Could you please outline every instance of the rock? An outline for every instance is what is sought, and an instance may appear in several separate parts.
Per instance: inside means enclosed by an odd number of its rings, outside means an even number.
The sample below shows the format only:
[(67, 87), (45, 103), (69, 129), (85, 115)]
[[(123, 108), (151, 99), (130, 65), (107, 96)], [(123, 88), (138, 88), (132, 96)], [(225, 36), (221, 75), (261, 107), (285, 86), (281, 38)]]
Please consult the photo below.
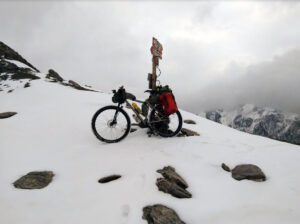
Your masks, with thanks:
[(242, 164), (244, 165), (239, 165), (232, 169), (232, 177), (237, 180), (241, 180), (246, 179), (257, 181), (264, 181), (266, 180), (266, 176), (258, 166), (250, 164)]
[(138, 130), (135, 128), (131, 128), (130, 133), (132, 133)]
[(19, 71), (17, 72), (12, 75), (11, 74), (11, 79), (13, 80), (28, 79), (34, 80), (39, 79), (41, 78), (28, 72)]
[(231, 172), (230, 168), (225, 164), (223, 162), (221, 166), (225, 171), (230, 172)]
[(163, 177), (168, 180), (175, 183), (181, 187), (185, 189), (188, 188), (188, 184), (186, 182), (180, 175), (176, 173), (175, 168), (171, 167), (172, 166), (168, 166), (161, 169), (157, 170), (158, 173), (162, 174)]
[(196, 122), (192, 120), (188, 119), (183, 121), (185, 122), (183, 123), (190, 124), (196, 124)]
[(25, 189), (40, 189), (45, 187), (51, 182), (54, 175), (52, 171), (34, 171), (36, 172), (31, 172), (24, 176), (23, 176), (13, 183), (13, 184), (16, 188)]
[(156, 184), (159, 190), (165, 192), (163, 193), (168, 193), (177, 198), (191, 198), (192, 196), (189, 192), (175, 183), (163, 178), (158, 178)]
[(93, 91), (95, 90), (88, 89), (83, 87), (74, 81), (70, 80), (69, 79), (68, 85), (76, 89), (81, 90), (89, 91)]
[(109, 175), (111, 176), (107, 176), (102, 178), (97, 181), (100, 183), (108, 183), (108, 182), (116, 180), (120, 178), (122, 176), (118, 175)]
[(190, 136), (200, 136), (200, 134), (196, 132), (186, 128), (182, 128), (180, 132), (177, 136), (179, 137)]
[(30, 83), (28, 81), (26, 84), (25, 82), (24, 88), (26, 88), (30, 87)]
[(24, 59), (24, 58), (11, 48), (2, 42), (0, 40), (0, 57), (6, 58), (6, 59), (19, 61), (34, 69), (35, 71), (39, 72), (39, 70), (37, 69)]
[(12, 89), (7, 92), (8, 93), (14, 92), (13, 91), (13, 89)]
[(161, 173), (164, 178), (158, 178), (156, 184), (159, 190), (168, 193), (177, 198), (190, 198), (193, 196), (186, 190), (185, 190), (188, 186), (188, 185), (184, 179), (178, 174), (176, 172), (174, 168), (170, 166), (168, 166), (161, 169), (156, 172)]
[(186, 223), (182, 221), (174, 210), (163, 205), (157, 204), (152, 206), (147, 206), (143, 208), (143, 214), (142, 218), (146, 220), (147, 220), (148, 224), (184, 224)]
[(15, 112), (3, 112), (5, 113), (0, 113), (0, 119), (8, 118), (15, 115), (16, 114), (18, 113)]
[(52, 69), (49, 69), (48, 74), (47, 73), (46, 78), (54, 80), (54, 81), (63, 82), (64, 80), (57, 72)]

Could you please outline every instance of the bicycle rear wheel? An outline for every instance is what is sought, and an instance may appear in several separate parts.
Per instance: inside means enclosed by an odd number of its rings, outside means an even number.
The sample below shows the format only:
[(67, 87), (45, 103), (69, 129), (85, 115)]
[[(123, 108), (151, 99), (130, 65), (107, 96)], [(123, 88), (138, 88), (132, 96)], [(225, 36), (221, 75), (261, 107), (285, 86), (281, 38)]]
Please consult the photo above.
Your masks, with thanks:
[(98, 139), (104, 142), (111, 143), (119, 142), (127, 136), (130, 130), (131, 123), (128, 115), (122, 108), (115, 106), (107, 106), (98, 110), (94, 115), (91, 123), (93, 132)]
[(182, 127), (182, 117), (180, 112), (178, 111), (175, 113), (170, 115), (166, 115), (162, 112), (162, 108), (158, 106), (153, 109), (150, 114), (149, 119), (149, 125), (151, 129), (159, 135), (163, 137), (172, 137), (178, 134), (180, 131)]

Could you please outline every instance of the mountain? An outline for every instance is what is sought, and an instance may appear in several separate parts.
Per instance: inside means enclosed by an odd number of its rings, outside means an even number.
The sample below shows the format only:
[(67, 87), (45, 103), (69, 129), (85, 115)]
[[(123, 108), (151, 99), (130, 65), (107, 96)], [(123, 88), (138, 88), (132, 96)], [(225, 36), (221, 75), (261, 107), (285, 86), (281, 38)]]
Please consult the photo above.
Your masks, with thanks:
[(269, 108), (258, 107), (254, 105), (250, 104), (245, 104), (247, 105), (239, 106), (236, 110), (226, 111), (221, 109), (209, 111), (205, 112), (199, 115), (208, 119), (225, 125), (241, 131), (274, 139), (291, 143), (300, 145), (300, 116), (297, 114), (285, 113), (275, 109)]
[[(148, 137), (147, 129), (140, 129), (131, 133), (119, 143), (107, 144), (99, 141), (93, 134), (91, 128), (91, 117), (101, 107), (112, 104), (111, 100), (112, 94), (92, 91), (84, 91), (66, 86), (51, 78), (44, 78), (48, 74), (39, 73), (19, 60), (20, 66), (28, 66), (31, 74), (41, 78), (37, 79), (25, 78), (17, 80), (9, 78), (0, 81), (11, 87), (4, 87), (0, 94), (0, 113), (9, 111), (17, 113), (8, 118), (0, 119), (0, 223), (37, 224), (44, 223), (67, 224), (71, 223), (106, 224), (147, 223), (142, 217), (153, 217), (154, 210), (166, 206), (174, 210), (184, 223), (234, 224), (238, 223), (253, 224), (278, 223), (298, 224), (300, 219), (299, 201), (300, 195), (300, 181), (298, 171), (300, 167), (300, 150), (299, 146), (241, 132), (182, 110), (183, 119), (193, 120), (195, 124), (184, 123), (183, 127), (197, 131), (201, 136), (164, 138), (156, 136)], [(162, 168), (172, 166), (185, 181), (192, 198), (178, 198), (158, 190), (156, 182), (166, 176)], [(46, 188), (29, 190), (15, 188), (17, 179), (30, 172), (34, 177), (39, 171), (47, 171), (52, 181)], [(232, 178), (236, 169), (231, 168), (241, 164), (254, 164), (260, 167), (266, 177), (261, 183), (248, 180), (238, 181)], [(172, 223), (165, 216), (177, 217), (167, 209), (157, 215), (164, 218), (154, 219), (149, 223)], [(102, 184), (98, 180), (110, 175), (121, 177), (111, 182)], [(222, 163), (226, 163), (232, 170), (232, 175), (221, 168)], [(30, 87), (24, 88), (19, 81), (30, 82)], [(12, 73), (6, 72), (0, 74), (11, 77)], [(175, 175), (168, 178), (180, 179)], [(131, 115), (129, 109), (123, 108)], [(157, 205), (151, 210), (151, 205)]]

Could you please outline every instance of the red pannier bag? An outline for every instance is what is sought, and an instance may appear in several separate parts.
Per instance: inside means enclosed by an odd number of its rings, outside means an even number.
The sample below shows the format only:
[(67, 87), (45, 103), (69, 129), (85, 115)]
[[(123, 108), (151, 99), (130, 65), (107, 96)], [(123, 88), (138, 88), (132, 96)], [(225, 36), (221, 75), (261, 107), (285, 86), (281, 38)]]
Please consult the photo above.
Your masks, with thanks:
[(163, 109), (165, 114), (168, 115), (175, 113), (179, 110), (178, 109), (173, 93), (172, 95), (172, 92), (166, 92), (159, 95), (159, 99), (162, 104), (164, 109)]

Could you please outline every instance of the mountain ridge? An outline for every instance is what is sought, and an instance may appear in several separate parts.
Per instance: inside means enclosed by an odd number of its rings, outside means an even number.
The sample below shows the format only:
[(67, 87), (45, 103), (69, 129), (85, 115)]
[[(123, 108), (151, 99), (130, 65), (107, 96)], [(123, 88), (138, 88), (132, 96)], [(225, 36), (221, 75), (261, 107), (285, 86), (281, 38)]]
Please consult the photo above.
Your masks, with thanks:
[(208, 119), (244, 132), (271, 138), (277, 140), (288, 142), (294, 144), (300, 145), (300, 115), (297, 114), (287, 113), (271, 108), (265, 107), (265, 108), (256, 106), (252, 104), (244, 104), (246, 105), (241, 105), (235, 109), (228, 111), (221, 109), (214, 110), (205, 112), (200, 115)]

